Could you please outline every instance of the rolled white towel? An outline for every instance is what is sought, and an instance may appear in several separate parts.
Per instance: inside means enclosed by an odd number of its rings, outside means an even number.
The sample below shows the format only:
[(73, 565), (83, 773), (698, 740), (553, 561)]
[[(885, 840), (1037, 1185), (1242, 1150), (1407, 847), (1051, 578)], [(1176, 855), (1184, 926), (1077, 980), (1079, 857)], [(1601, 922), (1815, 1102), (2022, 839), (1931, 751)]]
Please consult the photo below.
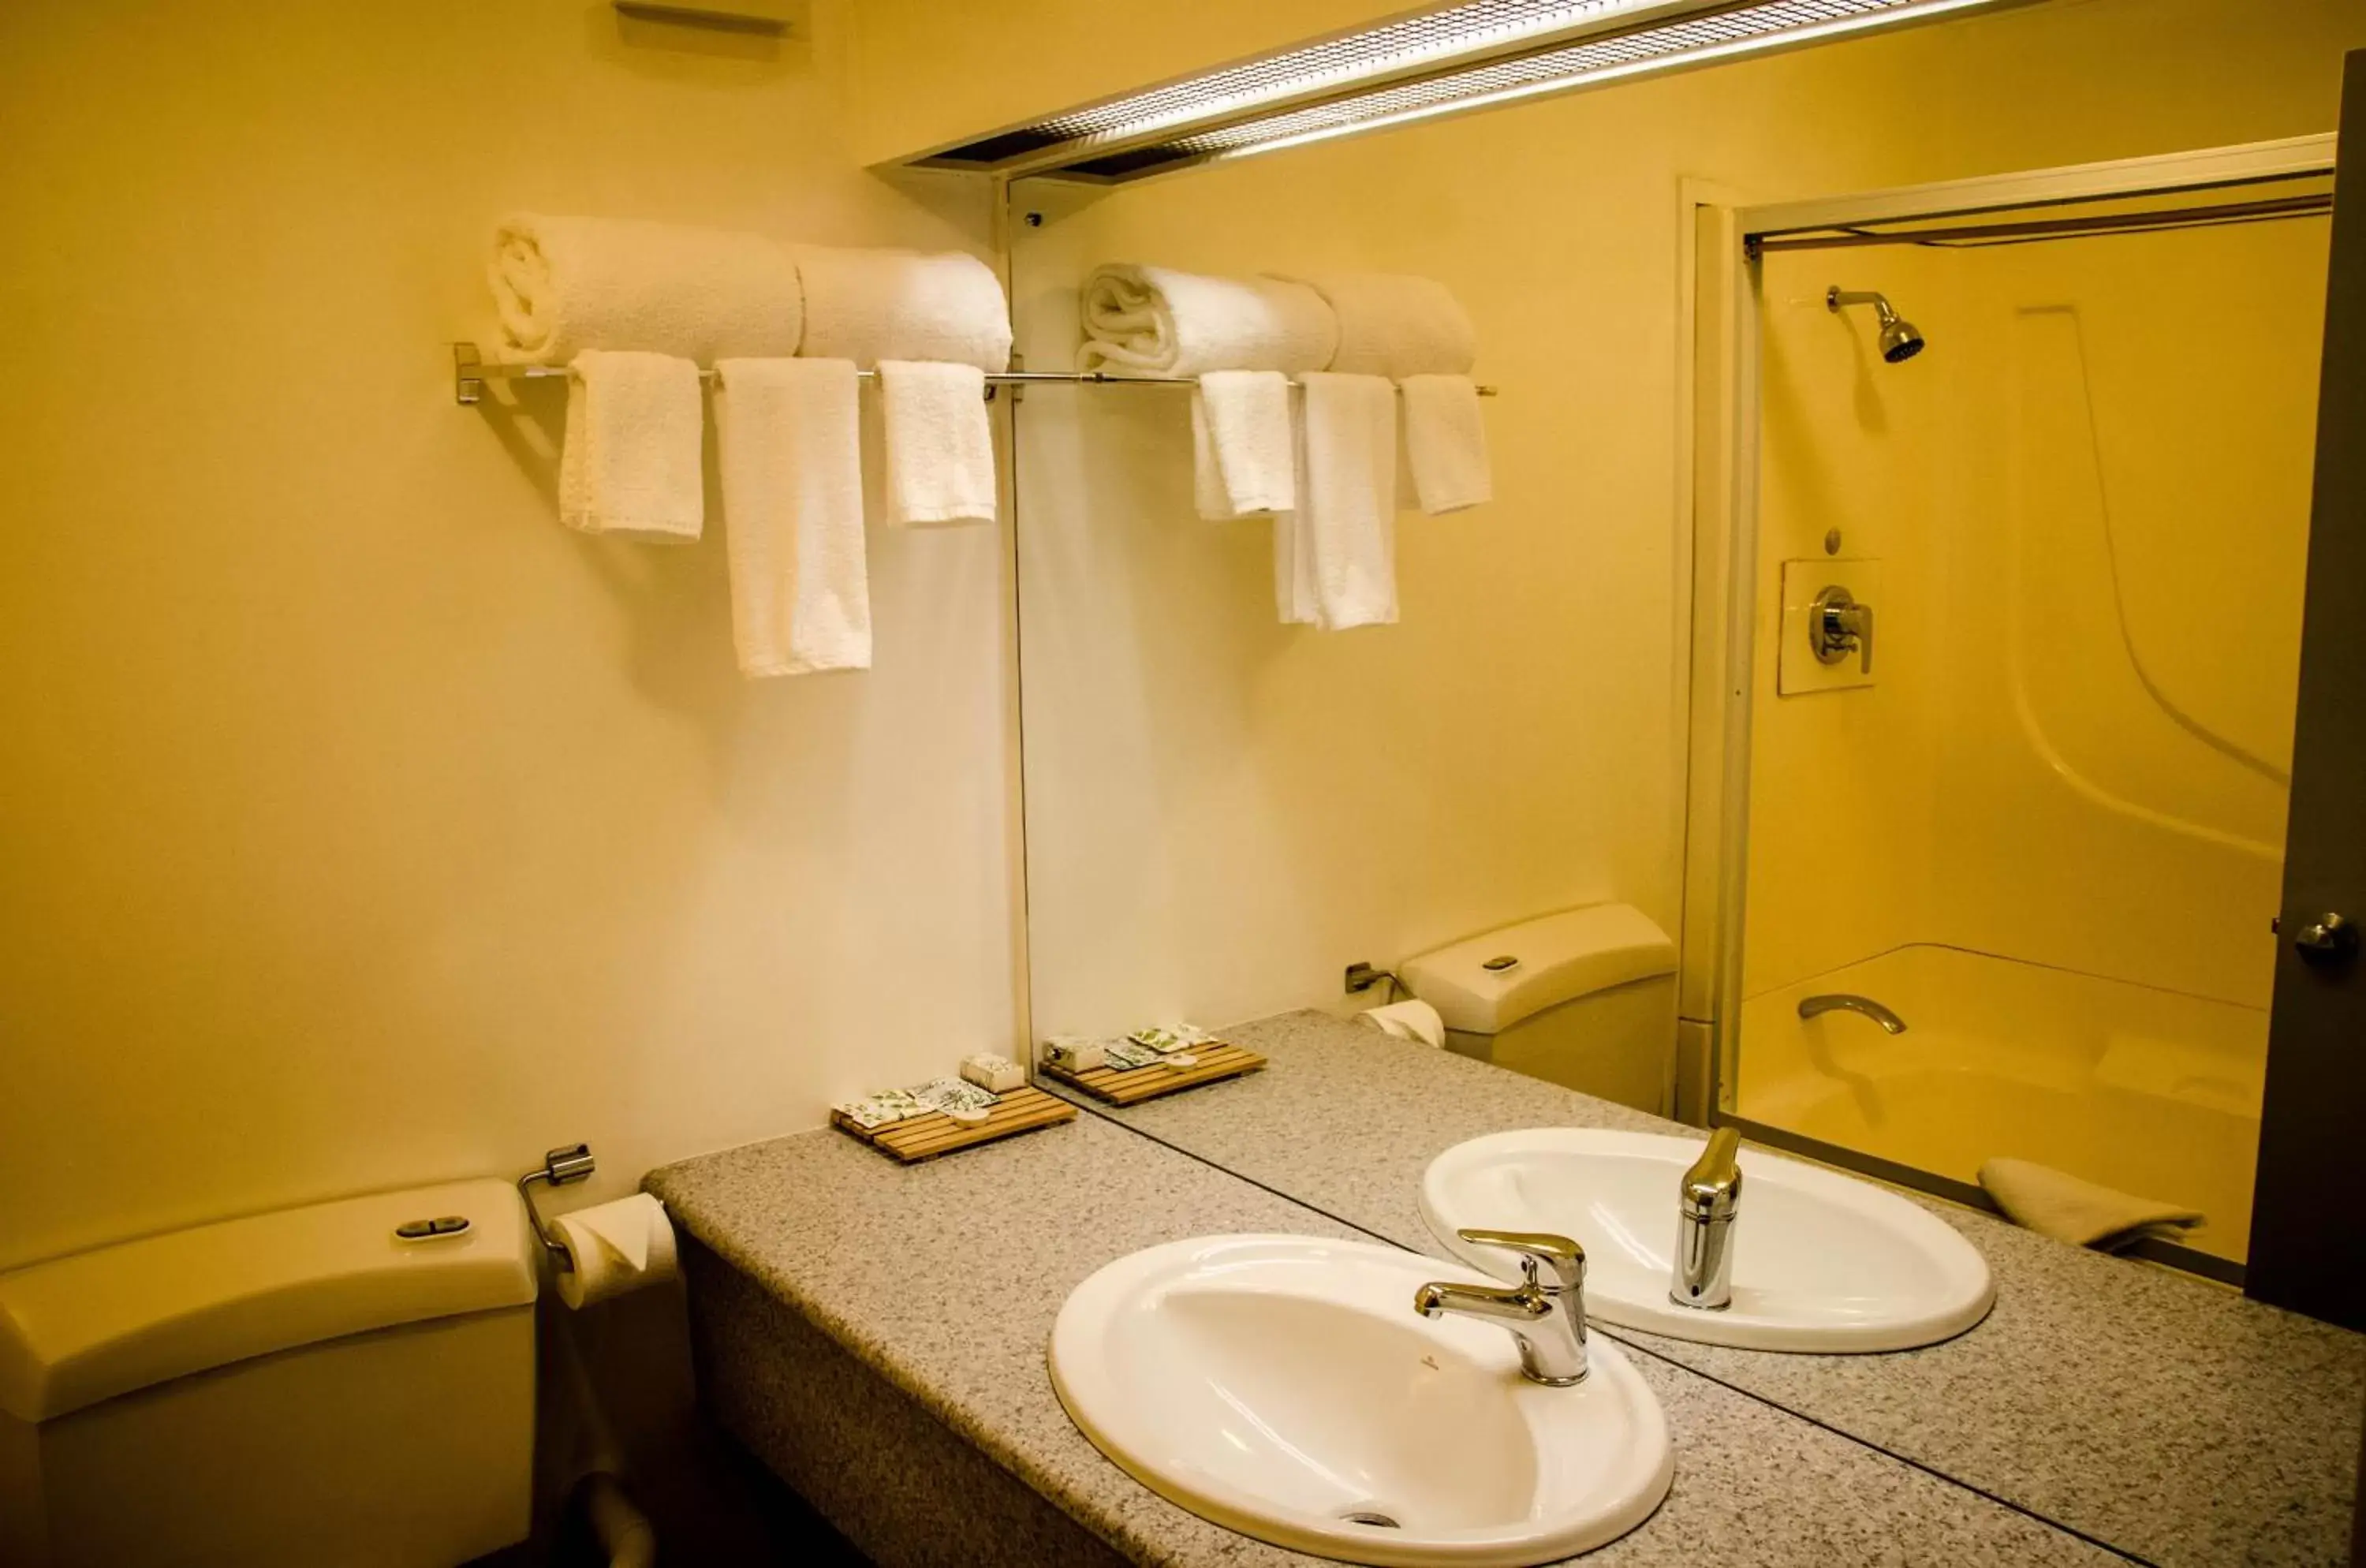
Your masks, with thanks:
[(657, 542), (696, 540), (703, 526), (703, 412), (699, 367), (686, 358), (646, 352), (586, 350), (570, 361), (565, 433), (558, 483), (559, 511), (565, 525), (586, 533), (637, 537)]
[(1192, 377), (1213, 369), (1259, 369), (1295, 372), (1324, 368), (1335, 350), (1337, 325), (1320, 296), (1303, 284), (1271, 278), (1202, 275), (1137, 264), (1108, 264), (1096, 268), (1084, 284), (1080, 302), (1086, 341), (1078, 355), (1079, 370)]
[(800, 352), (807, 357), (845, 358), (868, 368), (884, 360), (936, 361), (969, 365), (987, 373), (1008, 370), (1011, 345), (1009, 313), (999, 280), (986, 264), (969, 254), (799, 246), (794, 252), (803, 285), (806, 332)]
[(760, 235), (627, 220), (518, 214), (497, 225), (489, 276), (502, 331), (501, 356), (518, 362), (569, 363), (586, 348), (667, 353), (704, 364), (724, 355), (786, 355), (797, 353), (802, 329), (801, 294), (794, 263), (781, 245)]
[(1336, 349), (1324, 368), (1338, 373), (1403, 378), (1424, 374), (1467, 375), (1474, 365), (1477, 350), (1475, 328), (1460, 302), (1440, 281), (1420, 276), (1376, 273), (1343, 273), (1310, 276), (1301, 280), (1318, 292), (1334, 311), (1339, 328)]

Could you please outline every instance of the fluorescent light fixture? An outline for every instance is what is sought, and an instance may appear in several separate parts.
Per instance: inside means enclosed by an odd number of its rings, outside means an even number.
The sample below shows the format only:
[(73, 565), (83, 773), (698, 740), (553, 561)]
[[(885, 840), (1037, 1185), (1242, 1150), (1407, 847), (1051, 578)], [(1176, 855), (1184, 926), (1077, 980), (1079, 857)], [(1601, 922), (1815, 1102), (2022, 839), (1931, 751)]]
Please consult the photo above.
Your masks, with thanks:
[(1195, 159), (1244, 156), (1454, 113), (1494, 107), (1537, 96), (1772, 49), (1807, 44), (1876, 28), (1994, 4), (1997, 0), (1764, 0), (1714, 16), (1664, 25), (1312, 107), (1172, 139), (1162, 145)]
[(930, 164), (1019, 175), (1049, 175), (1111, 182), (1612, 81), (2014, 0), (1471, 0), (1407, 17), (1005, 130), (920, 160)]

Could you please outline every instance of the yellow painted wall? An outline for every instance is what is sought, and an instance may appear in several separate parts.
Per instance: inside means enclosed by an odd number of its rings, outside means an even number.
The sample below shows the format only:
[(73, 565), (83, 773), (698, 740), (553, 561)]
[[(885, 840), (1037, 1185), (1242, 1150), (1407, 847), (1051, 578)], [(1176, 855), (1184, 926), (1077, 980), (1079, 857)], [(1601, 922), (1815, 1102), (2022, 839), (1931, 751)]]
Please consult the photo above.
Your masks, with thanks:
[(2352, 0), (2059, 0), (1828, 47), (1245, 160), (1093, 197), (1020, 190), (1046, 223), (1013, 231), (1021, 345), (1036, 367), (1069, 363), (1077, 278), (1091, 263), (1119, 258), (1232, 270), (1363, 265), (1436, 275), (1470, 303), (1483, 344), (1480, 373), (1506, 390), (1487, 411), (1500, 500), (1482, 513), (1402, 525), (1403, 626), (1332, 637), (1273, 626), (1263, 527), (1202, 525), (1189, 516), (1185, 413), (1147, 393), (1033, 395), (1020, 433), (1031, 920), (1038, 1025), (1087, 1028), (1173, 1008), (1219, 1018), (1336, 998), (1340, 964), (1387, 959), (1567, 902), (1626, 897), (1675, 929), (1685, 653), (1677, 629), (1691, 542), (1676, 495), (1679, 189), (1692, 176), (1763, 202), (2321, 131), (2334, 124), (2341, 51), (2366, 45), (2366, 7)]
[(992, 528), (872, 535), (879, 667), (865, 676), (747, 684), (733, 671), (721, 536), (671, 552), (571, 535), (551, 504), (558, 389), (534, 388), (519, 414), (455, 407), (444, 341), (488, 333), (482, 261), (494, 218), (512, 207), (695, 220), (830, 242), (984, 247), (983, 196), (939, 179), (891, 187), (856, 167), (834, 83), (841, 12), (821, 5), (818, 39), (782, 45), (626, 22), (590, 0), (423, 0), (396, 6), (90, 4), (8, 7), (0, 17), (0, 412), (10, 555), (0, 586), (0, 1266), (169, 1224), (365, 1189), (525, 1168), (552, 1144), (589, 1138), (612, 1191), (661, 1160), (818, 1123), (830, 1097), (934, 1071), (1015, 1032), (1004, 544)]

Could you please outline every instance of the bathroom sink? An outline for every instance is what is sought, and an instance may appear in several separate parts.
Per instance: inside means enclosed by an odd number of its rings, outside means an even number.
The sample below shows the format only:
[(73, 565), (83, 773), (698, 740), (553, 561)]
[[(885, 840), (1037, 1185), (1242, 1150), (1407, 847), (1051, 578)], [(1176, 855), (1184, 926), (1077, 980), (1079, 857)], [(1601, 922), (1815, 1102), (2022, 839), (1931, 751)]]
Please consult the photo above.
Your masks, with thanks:
[(1749, 1148), (1739, 1156), (1743, 1179), (1733, 1237), (1732, 1300), (1718, 1311), (1682, 1307), (1670, 1299), (1672, 1255), (1677, 1236), (1679, 1181), (1704, 1147), (1704, 1139), (1564, 1126), (1490, 1134), (1453, 1146), (1432, 1162), (1422, 1179), (1421, 1206), (1426, 1224), (1455, 1255), (1502, 1279), (1515, 1267), (1457, 1238), (1460, 1227), (1488, 1226), (1558, 1233), (1579, 1241), (1588, 1256), (1587, 1305), (1594, 1319), (1688, 1340), (1734, 1347), (1802, 1352), (1862, 1352), (1903, 1349), (1947, 1339), (1981, 1321), (1994, 1300), (1989, 1269), (1978, 1251), (1937, 1216), (1889, 1191), (1831, 1170)]
[(1617, 1538), (1649, 1517), (1669, 1488), (1673, 1462), (1659, 1403), (1617, 1348), (1595, 1336), (1584, 1382), (1564, 1389), (1525, 1381), (1515, 1339), (1498, 1325), (1463, 1318), (1423, 1319), (1412, 1304), (1418, 1287), (1432, 1280), (1485, 1281), (1455, 1266), (1379, 1245), (1288, 1235), (1198, 1237), (1138, 1252), (1105, 1266), (1072, 1292), (1053, 1325), (1049, 1359), (1055, 1390), (1076, 1426), (1110, 1459), (1154, 1491), (1216, 1523), (1282, 1547), (1359, 1563), (1526, 1565), (1555, 1561)]

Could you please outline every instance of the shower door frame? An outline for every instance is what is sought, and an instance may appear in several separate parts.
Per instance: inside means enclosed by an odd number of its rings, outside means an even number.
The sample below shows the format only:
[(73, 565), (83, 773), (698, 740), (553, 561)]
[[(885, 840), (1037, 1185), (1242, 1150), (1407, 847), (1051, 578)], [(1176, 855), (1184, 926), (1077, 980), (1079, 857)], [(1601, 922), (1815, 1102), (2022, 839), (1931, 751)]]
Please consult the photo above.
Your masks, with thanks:
[[(1934, 220), (2325, 175), (2334, 170), (2336, 136), (2325, 134), (1775, 204), (1736, 206), (1689, 184), (1683, 194), (1682, 276), (1697, 283), (1684, 303), (1691, 328), (1680, 346), (1681, 423), (1693, 433), (1693, 457), (1678, 479), (1690, 499), (1692, 705), (1691, 747), (1684, 813), (1685, 888), (1681, 987), (1685, 1027), (1706, 1035), (1704, 1119), (1709, 1126), (1732, 1125), (1754, 1140), (1972, 1206), (1994, 1209), (1982, 1188), (1744, 1118), (1728, 1105), (1738, 1066), (1757, 629), (1763, 270), (1758, 244), (1768, 238), (1865, 224)], [(2244, 1266), (2170, 1242), (2144, 1241), (2134, 1253), (2239, 1286)], [(1726, 470), (1702, 480), (1697, 459), (1714, 453)]]

